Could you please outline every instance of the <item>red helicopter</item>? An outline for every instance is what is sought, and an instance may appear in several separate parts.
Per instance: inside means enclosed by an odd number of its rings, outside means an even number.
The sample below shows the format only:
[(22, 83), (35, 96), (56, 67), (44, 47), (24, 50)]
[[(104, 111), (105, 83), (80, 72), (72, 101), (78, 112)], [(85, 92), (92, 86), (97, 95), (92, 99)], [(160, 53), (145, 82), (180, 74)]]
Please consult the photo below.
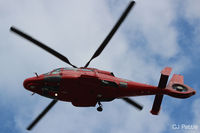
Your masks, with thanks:
[(23, 84), (26, 89), (32, 92), (40, 95), (46, 97), (53, 99), (52, 101), (34, 121), (28, 126), (27, 130), (31, 130), (38, 122), (55, 104), (59, 100), (63, 101), (70, 102), (75, 106), (81, 107), (85, 107), (96, 106), (97, 103), (98, 105), (97, 111), (101, 111), (103, 110), (101, 102), (108, 102), (113, 100), (117, 98), (123, 100), (137, 108), (137, 109), (142, 110), (142, 106), (128, 97), (134, 96), (155, 95), (155, 99), (152, 108), (151, 113), (155, 115), (159, 114), (161, 104), (164, 94), (177, 98), (187, 98), (195, 94), (195, 90), (188, 86), (184, 84), (183, 76), (174, 74), (167, 85), (168, 78), (173, 68), (168, 67), (164, 68), (161, 72), (160, 80), (158, 86), (154, 86), (123, 79), (114, 76), (112, 72), (105, 71), (94, 68), (88, 68), (88, 66), (93, 59), (99, 56), (110, 40), (126, 17), (135, 3), (134, 1), (131, 1), (117, 22), (113, 28), (91, 58), (84, 67), (77, 67), (71, 63), (66, 57), (44, 44), (40, 42), (16, 28), (11, 26), (10, 30), (13, 32), (26, 39), (65, 62), (73, 67), (68, 68), (59, 68), (45, 74), (37, 75), (34, 77), (26, 79)]

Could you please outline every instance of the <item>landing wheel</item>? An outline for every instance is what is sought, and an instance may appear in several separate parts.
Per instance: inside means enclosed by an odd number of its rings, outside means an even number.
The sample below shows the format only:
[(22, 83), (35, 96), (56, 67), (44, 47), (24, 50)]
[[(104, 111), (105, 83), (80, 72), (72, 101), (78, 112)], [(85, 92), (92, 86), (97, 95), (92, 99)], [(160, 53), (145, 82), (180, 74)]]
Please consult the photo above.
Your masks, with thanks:
[(97, 109), (97, 111), (102, 112), (103, 110), (103, 109), (100, 105)]
[(97, 102), (99, 106), (97, 109), (97, 111), (102, 112), (103, 110), (102, 105), (100, 101)]

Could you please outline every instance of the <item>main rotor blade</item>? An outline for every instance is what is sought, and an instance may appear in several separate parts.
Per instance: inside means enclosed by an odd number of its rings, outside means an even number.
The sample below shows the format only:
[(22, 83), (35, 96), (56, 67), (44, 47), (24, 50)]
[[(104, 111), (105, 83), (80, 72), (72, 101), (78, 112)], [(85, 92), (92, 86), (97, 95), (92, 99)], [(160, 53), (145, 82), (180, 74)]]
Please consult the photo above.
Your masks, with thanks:
[(57, 100), (52, 100), (52, 102), (42, 111), (39, 115), (27, 128), (27, 130), (31, 130), (41, 119), (41, 117), (42, 119), (44, 115), (56, 104)]
[(129, 98), (122, 98), (123, 100), (137, 108), (138, 110), (142, 110), (143, 108), (143, 106), (138, 103), (137, 102), (132, 100)]
[(90, 65), (91, 60), (92, 60), (98, 56), (99, 56), (106, 46), (111, 39), (113, 35), (114, 35), (117, 30), (128, 14), (135, 3), (135, 1), (131, 1), (124, 12), (123, 13), (119, 19), (110, 32), (102, 43), (96, 51), (92, 57), (87, 63), (84, 67), (88, 67), (89, 63)]
[(41, 48), (55, 56), (68, 64), (75, 68), (77, 68), (76, 66), (72, 65), (66, 57), (54, 50), (46, 45), (42, 43), (30, 36), (24, 33), (18, 29), (14, 27), (11, 27), (10, 30), (15, 33), (24, 38), (30, 41)]

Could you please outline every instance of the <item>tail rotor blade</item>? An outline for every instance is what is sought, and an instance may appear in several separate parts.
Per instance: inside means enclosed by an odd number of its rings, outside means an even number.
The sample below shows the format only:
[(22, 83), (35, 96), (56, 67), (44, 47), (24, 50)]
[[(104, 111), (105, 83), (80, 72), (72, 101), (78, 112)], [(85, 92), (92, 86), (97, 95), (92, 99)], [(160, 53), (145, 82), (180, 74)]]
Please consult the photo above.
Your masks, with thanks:
[(63, 61), (68, 64), (75, 68), (77, 68), (76, 66), (72, 65), (68, 59), (64, 56), (53, 49), (42, 43), (30, 36), (25, 33), (24, 33), (18, 29), (12, 26), (10, 29), (11, 31), (28, 40), (41, 48), (46, 51), (50, 53)]
[(27, 130), (31, 130), (44, 116), (57, 102), (57, 100), (53, 100), (40, 114), (39, 115), (27, 128)]
[[(161, 72), (161, 75), (160, 80), (158, 85), (158, 89), (159, 89), (161, 90), (166, 88), (167, 82), (169, 77), (172, 70), (172, 68), (168, 67), (164, 68)], [(153, 115), (158, 115), (160, 111), (161, 104), (163, 99), (163, 94), (157, 94), (155, 97), (151, 112)]]
[(123, 13), (119, 19), (110, 32), (102, 43), (96, 51), (92, 57), (87, 63), (84, 67), (87, 68), (85, 67), (89, 67), (88, 66), (92, 60), (101, 54), (101, 53), (104, 49), (115, 33), (125, 19), (133, 6), (135, 3), (135, 1), (131, 1), (128, 6)]

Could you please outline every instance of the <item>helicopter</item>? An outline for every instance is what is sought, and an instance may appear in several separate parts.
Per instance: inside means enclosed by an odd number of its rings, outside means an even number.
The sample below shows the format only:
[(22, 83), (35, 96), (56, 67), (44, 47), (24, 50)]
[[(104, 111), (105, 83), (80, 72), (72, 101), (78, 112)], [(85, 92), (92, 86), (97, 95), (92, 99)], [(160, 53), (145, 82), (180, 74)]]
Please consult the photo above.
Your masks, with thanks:
[(162, 100), (164, 95), (168, 95), (172, 97), (184, 99), (193, 96), (196, 92), (194, 89), (185, 84), (182, 75), (174, 74), (168, 83), (168, 81), (172, 68), (170, 67), (166, 67), (162, 70), (159, 82), (157, 86), (150, 85), (116, 77), (113, 72), (106, 71), (95, 68), (88, 68), (89, 65), (92, 60), (100, 55), (111, 39), (127, 16), (135, 4), (135, 1), (131, 1), (128, 5), (117, 22), (111, 30), (107, 36), (84, 67), (78, 67), (72, 64), (68, 59), (68, 58), (41, 42), (32, 37), (13, 26), (10, 27), (10, 30), (25, 39), (26, 39), (44, 50), (49, 53), (71, 66), (71, 67), (58, 68), (51, 71), (47, 73), (39, 75), (38, 76), (37, 72), (35, 77), (28, 78), (24, 80), (23, 84), (24, 88), (31, 92), (36, 93), (42, 96), (52, 99), (52, 100), (49, 104), (36, 118), (27, 128), (27, 130), (31, 130), (58, 101), (71, 102), (73, 106), (82, 107), (94, 107), (98, 104), (97, 111), (101, 112), (103, 109), (102, 102), (109, 102), (115, 99), (121, 99), (133, 106), (139, 110), (142, 110), (143, 106), (128, 97), (136, 96), (155, 95), (154, 103), (150, 112), (154, 115), (158, 115), (160, 111)]

